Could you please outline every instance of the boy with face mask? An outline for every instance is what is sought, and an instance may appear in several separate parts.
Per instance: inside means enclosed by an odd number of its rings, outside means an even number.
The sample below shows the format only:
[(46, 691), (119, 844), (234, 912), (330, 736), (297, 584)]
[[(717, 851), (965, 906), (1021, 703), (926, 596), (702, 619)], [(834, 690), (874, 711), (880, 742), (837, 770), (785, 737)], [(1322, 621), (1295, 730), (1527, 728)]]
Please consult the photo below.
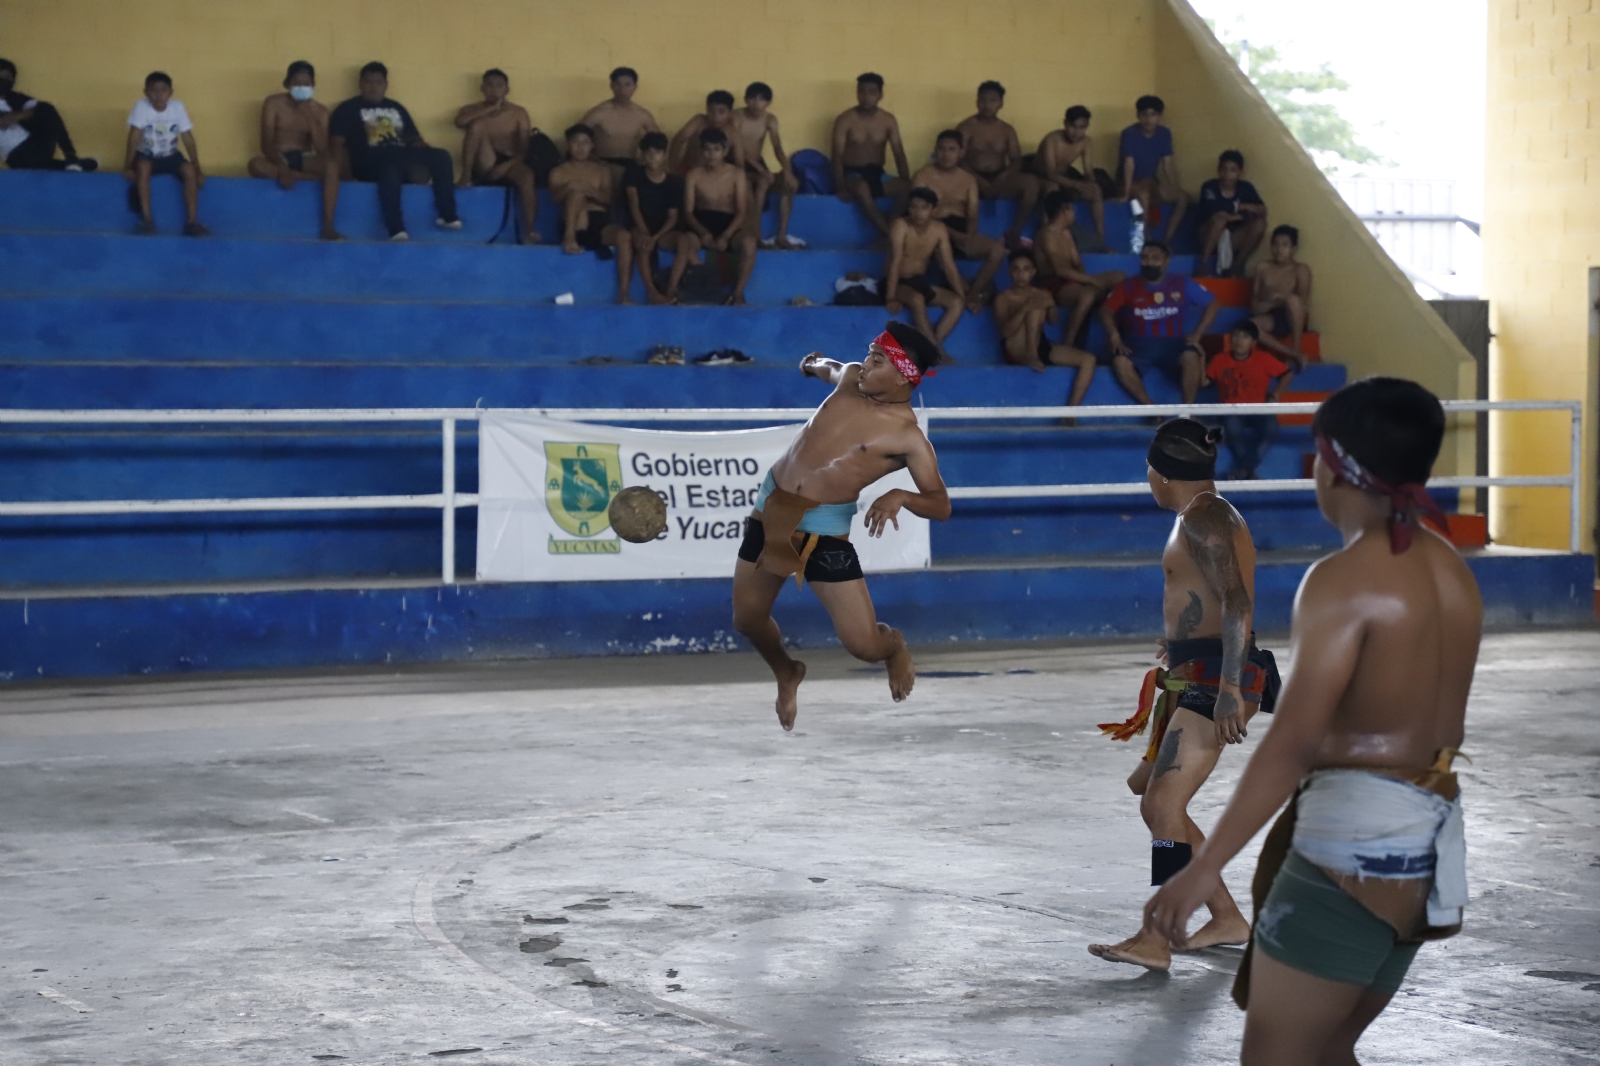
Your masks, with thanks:
[[(40, 169), (74, 171), (93, 171), (97, 169), (97, 159), (78, 156), (60, 115), (53, 106), (14, 90), (18, 70), (10, 60), (0, 59), (0, 157), (10, 169)], [(64, 158), (55, 158), (59, 146)]]
[[(1199, 342), (1219, 310), (1212, 294), (1186, 276), (1167, 273), (1169, 251), (1160, 241), (1148, 241), (1141, 252), (1141, 273), (1115, 287), (1100, 308), (1100, 319), (1108, 335), (1113, 369), (1119, 382), (1139, 404), (1153, 403), (1142, 382), (1141, 371), (1150, 368), (1180, 371), (1183, 403), (1193, 403), (1203, 380), (1203, 351)], [(1202, 308), (1199, 321), (1192, 329), (1185, 331), (1186, 313), (1190, 307)]]
[(314, 99), (315, 72), (311, 63), (300, 59), (290, 64), (283, 82), (284, 92), (271, 94), (263, 101), (260, 123), (260, 155), (249, 160), (248, 173), (253, 177), (275, 180), (283, 190), (291, 189), (298, 180), (319, 180), (323, 182), (323, 213), (322, 238), (334, 240), (342, 239), (333, 227), (333, 211), (338, 191), (339, 167), (331, 165), (328, 152), (329, 109)]

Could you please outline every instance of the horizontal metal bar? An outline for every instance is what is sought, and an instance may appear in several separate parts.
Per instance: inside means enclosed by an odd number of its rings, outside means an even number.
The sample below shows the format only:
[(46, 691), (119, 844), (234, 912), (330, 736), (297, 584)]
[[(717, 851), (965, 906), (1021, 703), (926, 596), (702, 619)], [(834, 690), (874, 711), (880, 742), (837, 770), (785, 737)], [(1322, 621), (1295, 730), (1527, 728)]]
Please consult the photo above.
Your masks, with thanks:
[[(1149, 486), (1142, 482), (1090, 484), (950, 487), (947, 492), (952, 499), (1018, 498), (1028, 497), (1075, 497), (1141, 495), (1149, 492)], [(1502, 487), (1570, 487), (1570, 478), (1563, 476), (1443, 477), (1429, 479), (1428, 488)], [(1314, 479), (1263, 479), (1222, 482), (1221, 491), (1227, 495), (1298, 491), (1310, 491), (1316, 487)]]
[[(0, 503), (0, 516), (45, 516), (238, 512), (322, 511), (381, 509), (437, 509), (444, 505), (443, 493), (430, 494), (381, 496), (151, 500), (49, 501)], [(476, 506), (478, 498), (475, 494), (456, 494), (455, 507)]]

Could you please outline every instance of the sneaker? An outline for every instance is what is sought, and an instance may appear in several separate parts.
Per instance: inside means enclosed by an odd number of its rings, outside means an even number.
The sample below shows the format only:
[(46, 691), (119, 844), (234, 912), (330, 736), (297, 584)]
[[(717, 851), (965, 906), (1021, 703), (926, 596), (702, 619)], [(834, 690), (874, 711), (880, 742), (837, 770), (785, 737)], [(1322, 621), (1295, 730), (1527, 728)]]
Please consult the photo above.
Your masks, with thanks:
[(652, 350), (646, 362), (650, 365), (680, 366), (685, 364), (685, 353), (683, 348), (675, 346), (657, 345)]
[(746, 365), (753, 362), (752, 358), (740, 351), (733, 349), (715, 350), (693, 360), (693, 365), (704, 366)]
[(459, 219), (446, 220), (441, 218), (436, 220), (436, 226), (443, 229), (454, 230), (459, 230), (463, 229), (464, 223)]
[(91, 157), (78, 157), (69, 161), (64, 170), (71, 172), (95, 172), (98, 168), (98, 161)]
[(208, 228), (199, 222), (193, 222), (185, 225), (183, 232), (185, 236), (196, 237), (202, 237), (209, 236), (210, 232)]
[(409, 236), (407, 232), (403, 230), (391, 235), (388, 239), (392, 242), (404, 242), (409, 240)]

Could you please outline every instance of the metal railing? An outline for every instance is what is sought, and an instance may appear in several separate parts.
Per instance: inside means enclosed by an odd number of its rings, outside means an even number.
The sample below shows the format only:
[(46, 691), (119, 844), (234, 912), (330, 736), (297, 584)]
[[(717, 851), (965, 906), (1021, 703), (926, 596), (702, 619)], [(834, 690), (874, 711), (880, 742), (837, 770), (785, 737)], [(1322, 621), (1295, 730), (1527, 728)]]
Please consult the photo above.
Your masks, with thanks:
[[(478, 420), (486, 411), (472, 408), (393, 408), (389, 409), (161, 410), (0, 410), (0, 424), (21, 425), (372, 423), (440, 422), (442, 432), (441, 492), (410, 495), (13, 502), (0, 502), (0, 517), (436, 508), (442, 511), (442, 582), (455, 584), (455, 511), (478, 504), (478, 495), (455, 491), (456, 423)], [(1310, 415), (1319, 407), (1318, 402), (1259, 404), (1172, 404), (1145, 406), (918, 407), (924, 426), (933, 421), (1001, 421), (1073, 418), (1122, 420), (1183, 415)], [(1568, 411), (1571, 425), (1571, 465), (1566, 475), (1431, 478), (1429, 486), (1447, 488), (1567, 487), (1571, 504), (1570, 551), (1581, 549), (1581, 508), (1582, 404), (1577, 401), (1444, 401), (1446, 412), (1519, 411)], [(496, 413), (535, 414), (555, 419), (586, 422), (732, 422), (781, 424), (808, 420), (816, 409), (808, 408), (558, 408), (496, 409)], [(1115, 483), (949, 487), (951, 499), (1056, 498), (1141, 495), (1149, 491), (1146, 481)], [(1312, 479), (1228, 481), (1228, 494), (1303, 491), (1315, 488)]]

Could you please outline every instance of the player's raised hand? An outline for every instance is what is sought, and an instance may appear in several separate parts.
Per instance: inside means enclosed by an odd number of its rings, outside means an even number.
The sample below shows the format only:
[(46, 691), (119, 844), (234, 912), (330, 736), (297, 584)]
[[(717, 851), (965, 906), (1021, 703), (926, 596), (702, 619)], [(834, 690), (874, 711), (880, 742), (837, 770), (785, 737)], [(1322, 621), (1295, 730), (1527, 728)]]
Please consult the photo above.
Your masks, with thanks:
[(802, 373), (807, 376), (816, 376), (815, 372), (826, 359), (821, 353), (813, 351), (804, 356), (800, 361), (799, 367)]
[(864, 520), (869, 535), (873, 537), (881, 537), (887, 526), (892, 523), (897, 531), (899, 530), (897, 515), (903, 504), (905, 493), (903, 489), (892, 489), (876, 500), (867, 511)]

